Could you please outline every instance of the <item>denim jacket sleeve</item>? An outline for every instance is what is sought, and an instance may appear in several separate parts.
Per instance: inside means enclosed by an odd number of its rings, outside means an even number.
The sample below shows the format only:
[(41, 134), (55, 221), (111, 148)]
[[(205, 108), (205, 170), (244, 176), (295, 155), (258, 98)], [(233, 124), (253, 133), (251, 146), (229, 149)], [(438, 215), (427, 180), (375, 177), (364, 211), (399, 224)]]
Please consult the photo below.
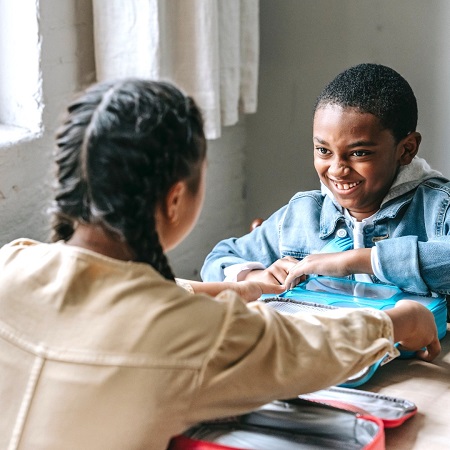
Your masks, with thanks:
[(252, 261), (256, 261), (260, 262), (267, 267), (274, 261), (281, 257), (279, 246), (279, 230), (287, 208), (286, 205), (273, 214), (258, 227), (250, 233), (239, 238), (231, 238), (223, 240), (217, 244), (206, 258), (201, 271), (201, 277), (203, 281), (222, 281), (224, 278), (224, 269), (231, 265)]
[(218, 243), (207, 257), (201, 272), (201, 276), (204, 281), (220, 281), (224, 279), (224, 269), (231, 265), (249, 262), (258, 262), (267, 267), (277, 260), (286, 256), (290, 256), (300, 260), (309, 254), (318, 252), (333, 236), (339, 227), (345, 227), (345, 221), (341, 213), (337, 210), (332, 201), (323, 196), (319, 190), (299, 192), (292, 197), (287, 205), (278, 210), (253, 231), (243, 237), (227, 239)]
[[(448, 269), (450, 258), (450, 236), (446, 235), (421, 242), (417, 236), (405, 236), (387, 240), (377, 243), (378, 254), (384, 275), (389, 281), (405, 291), (429, 296), (433, 292), (444, 294), (450, 294), (450, 273)], [(396, 255), (394, 263), (391, 255)]]
[[(378, 256), (383, 273), (386, 279), (406, 291), (425, 295), (429, 295), (433, 292), (444, 294), (450, 294), (450, 272), (448, 268), (450, 260), (450, 183), (442, 183), (433, 179), (424, 183), (414, 192), (396, 202), (397, 211), (389, 217), (390, 238), (376, 243)], [(388, 209), (386, 216), (390, 214)]]

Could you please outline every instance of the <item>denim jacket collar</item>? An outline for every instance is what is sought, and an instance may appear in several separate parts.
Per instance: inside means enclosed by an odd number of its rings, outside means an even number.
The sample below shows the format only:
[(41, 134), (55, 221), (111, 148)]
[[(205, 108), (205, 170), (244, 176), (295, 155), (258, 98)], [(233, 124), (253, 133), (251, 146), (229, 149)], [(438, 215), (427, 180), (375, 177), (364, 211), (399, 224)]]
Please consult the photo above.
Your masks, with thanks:
[[(323, 239), (328, 237), (334, 233), (339, 223), (346, 220), (344, 216), (342, 207), (335, 200), (330, 191), (328, 191), (331, 195), (325, 195), (323, 207), (321, 211), (320, 222), (320, 238)], [(322, 193), (324, 192), (322, 189)]]

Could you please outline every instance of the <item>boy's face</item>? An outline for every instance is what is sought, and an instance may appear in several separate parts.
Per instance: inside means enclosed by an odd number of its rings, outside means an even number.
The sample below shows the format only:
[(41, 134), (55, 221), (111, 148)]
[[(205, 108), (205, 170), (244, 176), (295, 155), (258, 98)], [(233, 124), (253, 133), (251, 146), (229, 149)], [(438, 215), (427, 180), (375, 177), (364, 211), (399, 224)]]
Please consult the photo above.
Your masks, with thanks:
[(390, 189), (399, 168), (404, 150), (402, 141), (396, 145), (392, 132), (382, 128), (377, 117), (369, 113), (362, 113), (354, 108), (345, 108), (335, 105), (325, 105), (316, 111), (313, 124), (314, 166), (323, 184), (332, 192), (339, 204), (347, 209), (353, 217), (359, 220), (369, 217), (378, 210), (384, 197)]

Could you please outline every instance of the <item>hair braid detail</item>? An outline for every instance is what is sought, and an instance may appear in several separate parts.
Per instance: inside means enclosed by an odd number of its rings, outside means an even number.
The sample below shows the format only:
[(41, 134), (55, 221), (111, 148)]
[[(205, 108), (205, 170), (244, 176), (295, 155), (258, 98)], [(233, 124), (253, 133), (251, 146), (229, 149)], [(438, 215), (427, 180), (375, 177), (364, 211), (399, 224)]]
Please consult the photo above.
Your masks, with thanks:
[(67, 117), (57, 134), (57, 182), (53, 213), (53, 240), (70, 239), (77, 222), (100, 225), (126, 242), (135, 254), (135, 261), (148, 263), (167, 278), (173, 279), (172, 271), (160, 243), (156, 229), (155, 216), (156, 208), (161, 205), (171, 186), (179, 180), (186, 180), (193, 192), (197, 189), (201, 163), (205, 156), (206, 147), (201, 114), (194, 102), (169, 83), (135, 79), (126, 79), (119, 82), (98, 84), (89, 89), (69, 107)]

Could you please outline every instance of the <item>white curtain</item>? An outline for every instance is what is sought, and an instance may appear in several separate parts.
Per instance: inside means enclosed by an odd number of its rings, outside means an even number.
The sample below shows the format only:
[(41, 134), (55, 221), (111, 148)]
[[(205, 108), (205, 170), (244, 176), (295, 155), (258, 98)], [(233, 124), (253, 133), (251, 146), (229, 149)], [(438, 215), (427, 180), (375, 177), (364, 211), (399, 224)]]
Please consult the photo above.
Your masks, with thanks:
[(208, 139), (218, 138), (221, 134), (221, 126), (233, 125), (239, 120), (239, 113), (252, 113), (256, 111), (259, 56), (259, 0), (93, 0), (95, 51), (97, 80), (113, 79), (126, 76), (136, 76), (171, 81), (194, 98), (202, 110), (205, 121), (205, 131)]

